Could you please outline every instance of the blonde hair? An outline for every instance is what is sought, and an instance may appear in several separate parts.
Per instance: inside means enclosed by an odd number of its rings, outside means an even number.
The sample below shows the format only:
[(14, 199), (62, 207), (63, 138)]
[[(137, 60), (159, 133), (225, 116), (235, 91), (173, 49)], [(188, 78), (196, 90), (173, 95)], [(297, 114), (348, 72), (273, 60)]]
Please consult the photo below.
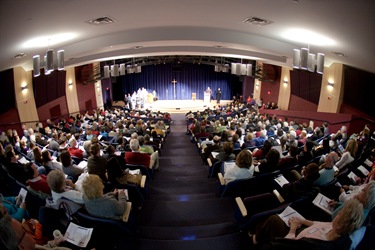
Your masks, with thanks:
[(102, 181), (98, 175), (95, 175), (91, 174), (87, 176), (82, 183), (82, 189), (85, 196), (90, 200), (102, 197), (103, 195), (103, 190), (104, 186)]
[(355, 157), (358, 147), (357, 141), (353, 139), (350, 139), (348, 142), (346, 147), (345, 150), (346, 151), (350, 153), (352, 157)]
[(371, 208), (375, 207), (375, 181), (373, 180), (371, 181), (370, 181), (362, 191), (363, 192), (365, 193), (365, 200), (364, 205), (363, 203), (364, 208), (369, 209), (373, 209)]
[(363, 215), (363, 205), (356, 199), (350, 199), (345, 205), (335, 218), (333, 224), (332, 224), (338, 234), (342, 236), (347, 235), (353, 232), (359, 228), (363, 223), (364, 216)]

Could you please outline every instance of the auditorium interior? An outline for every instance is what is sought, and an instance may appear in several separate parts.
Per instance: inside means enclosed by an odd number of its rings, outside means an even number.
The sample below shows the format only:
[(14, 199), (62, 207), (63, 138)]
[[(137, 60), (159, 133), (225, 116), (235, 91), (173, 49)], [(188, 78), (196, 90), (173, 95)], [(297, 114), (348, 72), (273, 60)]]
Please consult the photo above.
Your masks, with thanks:
[[(132, 204), (125, 221), (118, 221), (92, 216), (82, 207), (69, 217), (69, 221), (94, 230), (87, 246), (77, 246), (65, 239), (64, 246), (74, 249), (283, 249), (287, 247), (294, 249), (367, 249), (374, 243), (375, 225), (375, 209), (371, 209), (362, 227), (366, 228), (359, 243), (353, 248), (353, 238), (348, 236), (325, 244), (323, 240), (289, 240), (278, 237), (262, 244), (254, 244), (253, 237), (262, 221), (290, 206), (311, 220), (332, 221), (331, 217), (312, 205), (313, 198), (320, 192), (332, 199), (339, 199), (338, 185), (358, 185), (375, 177), (375, 133), (375, 57), (374, 0), (349, 1), (273, 0), (137, 1), (101, 0), (59, 1), (42, 0), (32, 1), (0, 1), (0, 82), (2, 86), (0, 112), (0, 140), (6, 154), (6, 146), (12, 144), (7, 137), (8, 132), (18, 134), (17, 148), (22, 137), (29, 146), (30, 134), (25, 137), (25, 128), (37, 132), (38, 126), (49, 127), (53, 123), (65, 133), (73, 127), (79, 138), (84, 138), (85, 130), (94, 123), (106, 124), (115, 117), (127, 125), (141, 120), (148, 128), (138, 135), (149, 134), (159, 121), (165, 123), (160, 142), (156, 148), (160, 169), (145, 169), (146, 181), (141, 186), (126, 184), (125, 188), (131, 192), (129, 200)], [(281, 174), (289, 178), (292, 170), (302, 172), (306, 165), (297, 164), (287, 171), (279, 170), (230, 185), (221, 179), (224, 165), (213, 164), (204, 157), (203, 141), (209, 141), (209, 135), (218, 135), (215, 120), (224, 122), (228, 133), (242, 126), (241, 148), (253, 154), (263, 146), (242, 147), (246, 133), (254, 132), (254, 137), (259, 137), (261, 128), (267, 129), (267, 138), (272, 141), (279, 129), (289, 139), (289, 124), (293, 131), (302, 128), (312, 135), (316, 127), (331, 133), (314, 141), (314, 149), (320, 153), (307, 163), (321, 165), (324, 161), (321, 155), (337, 150), (340, 157), (345, 151), (333, 147), (338, 133), (345, 128), (345, 148), (348, 140), (357, 140), (359, 152), (344, 170), (337, 170), (333, 181), (323, 187), (317, 187), (305, 197), (292, 201), (278, 195), (275, 178)], [(50, 218), (43, 216), (46, 198), (29, 192), (26, 205), (30, 216), (46, 223), (42, 235), (53, 240)], [(17, 196), (21, 188), (29, 188), (11, 176), (2, 161), (0, 193), (4, 196)], [(117, 135), (106, 140), (98, 140), (103, 154), (110, 145), (118, 146)], [(117, 153), (122, 156), (129, 150), (130, 135), (123, 133), (128, 149)], [(205, 124), (203, 131), (194, 130), (195, 124)], [(281, 145), (283, 158), (290, 154)], [(0, 246), (7, 245), (4, 241), (2, 229)], [(258, 163), (263, 164), (261, 158), (252, 157)], [(210, 127), (216, 129), (201, 136)], [(305, 144), (298, 144), (301, 153)], [(249, 119), (260, 123), (250, 125)], [(235, 157), (242, 151), (234, 149)], [(114, 120), (110, 127), (120, 124)], [(117, 187), (108, 182), (109, 189)], [(57, 227), (65, 233), (66, 227)], [(367, 173), (360, 172), (360, 165)], [(358, 178), (353, 181), (352, 172)], [(76, 119), (83, 122), (76, 125)]]

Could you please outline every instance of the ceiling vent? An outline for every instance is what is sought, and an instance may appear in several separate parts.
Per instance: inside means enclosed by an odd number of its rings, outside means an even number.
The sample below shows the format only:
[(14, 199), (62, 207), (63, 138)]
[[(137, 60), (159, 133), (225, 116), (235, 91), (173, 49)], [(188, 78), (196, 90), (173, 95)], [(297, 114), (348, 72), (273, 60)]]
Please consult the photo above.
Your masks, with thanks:
[(14, 59), (19, 59), (24, 57), (28, 54), (24, 53), (18, 53), (20, 54), (16, 54), (13, 58)]
[(109, 17), (105, 16), (104, 17), (100, 17), (95, 19), (89, 20), (88, 23), (95, 25), (102, 25), (107, 24), (116, 23), (117, 21)]
[(250, 17), (245, 19), (241, 22), (246, 23), (253, 24), (259, 26), (263, 26), (268, 25), (274, 22), (272, 22), (272, 21), (256, 17)]

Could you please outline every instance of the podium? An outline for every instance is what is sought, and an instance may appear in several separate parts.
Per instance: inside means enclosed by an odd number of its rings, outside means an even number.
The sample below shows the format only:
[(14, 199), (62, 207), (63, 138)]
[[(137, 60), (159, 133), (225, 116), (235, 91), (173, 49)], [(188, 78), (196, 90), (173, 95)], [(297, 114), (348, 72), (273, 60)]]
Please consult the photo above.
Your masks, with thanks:
[(210, 99), (211, 95), (209, 92), (204, 92), (204, 103), (210, 103)]

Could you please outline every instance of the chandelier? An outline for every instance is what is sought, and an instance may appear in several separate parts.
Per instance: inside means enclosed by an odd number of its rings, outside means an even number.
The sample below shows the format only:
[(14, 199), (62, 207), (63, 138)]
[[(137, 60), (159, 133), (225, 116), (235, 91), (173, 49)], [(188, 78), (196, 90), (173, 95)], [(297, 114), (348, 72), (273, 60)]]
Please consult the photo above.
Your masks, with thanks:
[[(41, 62), (40, 55), (37, 55), (33, 56), (33, 76), (37, 78), (40, 74), (40, 68), (44, 66), (44, 73), (45, 75), (49, 75), (53, 70), (54, 72), (54, 53), (53, 49), (48, 49), (45, 55), (44, 56), (44, 60), (42, 61)], [(57, 52), (57, 69), (60, 71), (65, 69), (64, 66), (64, 50), (60, 50), (58, 51)]]

